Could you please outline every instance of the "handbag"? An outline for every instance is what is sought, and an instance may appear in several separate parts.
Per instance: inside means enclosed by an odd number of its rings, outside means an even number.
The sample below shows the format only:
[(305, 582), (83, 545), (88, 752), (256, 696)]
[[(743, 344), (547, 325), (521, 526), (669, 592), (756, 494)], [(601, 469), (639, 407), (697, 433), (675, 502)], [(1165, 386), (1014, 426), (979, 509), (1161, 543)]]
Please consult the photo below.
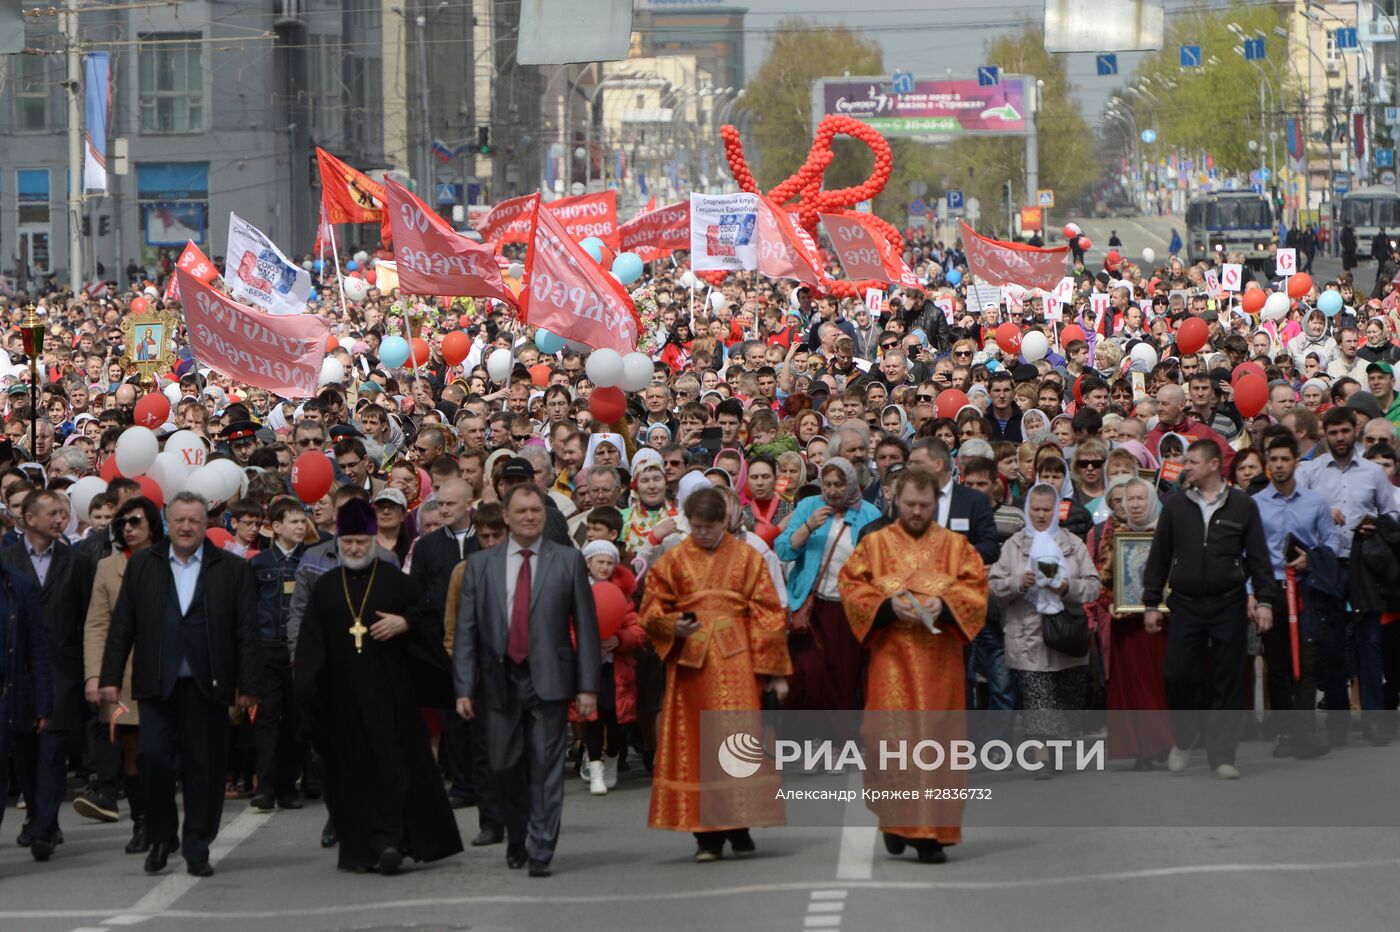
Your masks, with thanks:
[(817, 592), (838, 544), (849, 525), (843, 521), (836, 538), (828, 549), (814, 581), (812, 590), (800, 606), (791, 612), (792, 627), (800, 629), (809, 630)]
[(1071, 657), (1083, 657), (1088, 654), (1090, 645), (1090, 634), (1087, 617), (1081, 609), (1066, 608), (1060, 612), (1042, 616), (1042, 635), (1044, 643), (1048, 648)]

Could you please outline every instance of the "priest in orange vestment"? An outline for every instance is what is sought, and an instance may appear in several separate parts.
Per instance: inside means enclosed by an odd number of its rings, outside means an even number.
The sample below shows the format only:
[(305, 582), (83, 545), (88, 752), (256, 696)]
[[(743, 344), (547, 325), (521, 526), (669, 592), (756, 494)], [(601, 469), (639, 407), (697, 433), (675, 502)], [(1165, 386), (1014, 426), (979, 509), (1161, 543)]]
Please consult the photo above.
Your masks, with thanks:
[[(840, 587), (853, 634), (869, 649), (863, 732), (869, 759), (880, 741), (950, 740), (963, 738), (961, 710), (965, 708), (964, 648), (984, 626), (988, 597), (988, 582), (983, 561), (966, 537), (937, 526), (938, 479), (931, 473), (915, 467), (899, 475), (895, 492), (897, 522), (863, 537), (840, 573)], [(869, 803), (880, 819), (888, 852), (898, 855), (912, 844), (923, 862), (941, 863), (947, 859), (942, 847), (961, 841), (961, 800), (931, 802)], [(960, 772), (881, 771), (871, 766), (866, 777), (868, 789), (924, 786), (961, 787)], [(883, 711), (906, 714), (879, 715)]]
[(701, 765), (713, 759), (718, 747), (701, 747), (701, 712), (726, 711), (725, 726), (754, 735), (762, 734), (759, 716), (764, 689), (782, 701), (791, 667), (786, 641), (787, 619), (761, 555), (743, 540), (726, 532), (727, 505), (721, 493), (708, 485), (690, 494), (683, 504), (691, 535), (657, 561), (647, 574), (640, 618), (666, 668), (666, 688), (658, 731), (649, 819), (651, 828), (694, 832), (698, 843), (696, 861), (717, 861), (727, 840), (736, 858), (754, 853), (749, 827), (781, 824), (785, 819), (777, 775), (769, 765), (743, 780), (727, 780)]

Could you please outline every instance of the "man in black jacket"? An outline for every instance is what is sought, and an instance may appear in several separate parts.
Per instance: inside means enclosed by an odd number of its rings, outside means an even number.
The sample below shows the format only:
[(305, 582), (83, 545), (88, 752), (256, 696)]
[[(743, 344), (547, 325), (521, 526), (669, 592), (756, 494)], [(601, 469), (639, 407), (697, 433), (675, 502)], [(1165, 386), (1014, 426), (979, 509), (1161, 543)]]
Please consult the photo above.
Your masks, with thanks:
[(248, 562), (205, 541), (209, 505), (200, 495), (182, 491), (166, 507), (169, 540), (137, 553), (129, 562), (113, 615), (103, 659), (100, 687), (101, 701), (117, 703), (126, 661), (135, 645), (130, 692), (141, 704), (140, 745), (151, 849), (144, 865), (149, 874), (163, 870), (175, 846), (179, 825), (174, 796), (177, 777), (182, 781), (185, 817), (181, 850), (190, 875), (210, 877), (209, 848), (217, 834), (223, 806), (229, 732), (228, 707), (235, 704), (246, 709), (259, 703), (253, 692), (262, 681), (255, 577)]
[(1211, 644), (1212, 706), (1206, 729), (1208, 765), (1221, 779), (1239, 779), (1234, 762), (1242, 725), (1243, 681), (1248, 619), (1246, 581), (1251, 582), (1256, 603), (1253, 619), (1262, 635), (1270, 629), (1276, 587), (1263, 524), (1255, 501), (1242, 490), (1229, 487), (1221, 474), (1221, 453), (1212, 439), (1199, 439), (1189, 445), (1182, 476), (1183, 490), (1166, 499), (1143, 574), (1144, 622), (1148, 632), (1161, 631), (1163, 616), (1160, 607), (1166, 588), (1172, 589), (1166, 603), (1172, 613), (1165, 666), (1166, 692), (1176, 739), (1167, 764), (1174, 774), (1185, 769), (1199, 729), (1200, 690), (1205, 667), (1206, 645)]
[[(16, 776), (30, 807), (19, 844), (28, 843), (35, 861), (47, 861), (62, 838), (57, 819), (66, 788), (66, 754), (69, 734), (83, 728), (85, 709), (82, 651), (83, 631), (95, 570), (88, 559), (62, 540), (68, 517), (67, 504), (62, 494), (41, 489), (27, 493), (22, 506), (23, 533), (20, 541), (0, 551), (0, 561), (12, 574), (25, 577), (38, 588), (51, 673), (52, 711), (47, 729), (37, 734), (19, 733), (14, 736)], [(109, 800), (114, 812), (116, 798)]]
[(27, 578), (0, 563), (0, 680), (4, 681), (0, 693), (0, 821), (8, 800), (9, 765), (15, 736), (45, 733), (53, 710), (53, 693), (47, 643), (43, 628), (39, 591)]

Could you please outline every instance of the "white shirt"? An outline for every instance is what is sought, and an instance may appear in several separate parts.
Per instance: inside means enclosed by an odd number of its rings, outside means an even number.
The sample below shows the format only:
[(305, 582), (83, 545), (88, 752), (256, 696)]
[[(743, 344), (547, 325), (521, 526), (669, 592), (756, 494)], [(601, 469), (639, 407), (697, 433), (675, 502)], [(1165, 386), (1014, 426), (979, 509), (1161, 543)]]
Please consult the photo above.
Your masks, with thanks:
[[(506, 619), (508, 627), (513, 614), (514, 600), (519, 574), (524, 561), (522, 552), (525, 548), (512, 537), (508, 539), (506, 559), (506, 576), (507, 594)], [(531, 551), (530, 563), (532, 595), (538, 581), (536, 577), (539, 566), (539, 550), (542, 545), (542, 537), (528, 546)]]
[(855, 531), (844, 521), (835, 518), (831, 525), (823, 554), (822, 561), (827, 564), (825, 577), (817, 580), (816, 591), (818, 597), (824, 600), (839, 601), (841, 596), (838, 586), (840, 571), (855, 548)]
[(938, 501), (938, 509), (937, 524), (941, 527), (948, 528), (950, 517), (953, 484), (952, 481), (945, 483), (939, 494)]
[(172, 548), (169, 555), (169, 561), (176, 588), (181, 614), (188, 612), (194, 596), (201, 567), (202, 547), (192, 554), (188, 562), (182, 562)]

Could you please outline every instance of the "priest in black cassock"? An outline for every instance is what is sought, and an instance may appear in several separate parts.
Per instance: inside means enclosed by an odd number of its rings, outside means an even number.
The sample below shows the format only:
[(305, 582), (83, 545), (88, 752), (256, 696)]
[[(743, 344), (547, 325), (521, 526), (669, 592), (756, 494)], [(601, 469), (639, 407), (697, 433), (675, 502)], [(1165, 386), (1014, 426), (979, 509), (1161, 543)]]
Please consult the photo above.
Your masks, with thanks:
[(424, 862), (445, 858), (464, 849), (419, 710), (452, 706), (451, 664), (427, 610), (420, 586), (394, 566), (375, 557), (376, 518), (371, 506), (359, 499), (350, 499), (336, 512), (340, 567), (324, 573), (314, 585), (299, 637), (295, 674), (297, 693), (327, 767), (326, 801), (339, 832), (339, 868), (359, 872), (395, 873), (405, 857)]

